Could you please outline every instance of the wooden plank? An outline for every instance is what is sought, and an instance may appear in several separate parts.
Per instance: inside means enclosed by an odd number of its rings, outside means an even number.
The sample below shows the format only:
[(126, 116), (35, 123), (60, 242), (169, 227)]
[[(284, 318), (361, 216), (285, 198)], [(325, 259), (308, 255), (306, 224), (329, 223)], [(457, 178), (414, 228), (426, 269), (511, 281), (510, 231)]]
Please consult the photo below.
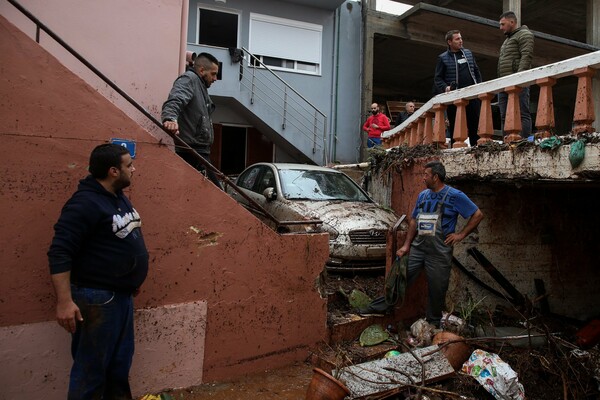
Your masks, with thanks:
[[(410, 353), (404, 353), (396, 357), (382, 359), (346, 367), (340, 370), (339, 380), (343, 382), (351, 392), (350, 398), (357, 400), (364, 399), (375, 394), (383, 395), (388, 392), (395, 392), (410, 384), (420, 385), (422, 378), (422, 364)], [(435, 351), (439, 347), (435, 345), (412, 351), (423, 361), (425, 372), (425, 384), (431, 383), (448, 378), (454, 374), (454, 370), (444, 355), (439, 351)]]

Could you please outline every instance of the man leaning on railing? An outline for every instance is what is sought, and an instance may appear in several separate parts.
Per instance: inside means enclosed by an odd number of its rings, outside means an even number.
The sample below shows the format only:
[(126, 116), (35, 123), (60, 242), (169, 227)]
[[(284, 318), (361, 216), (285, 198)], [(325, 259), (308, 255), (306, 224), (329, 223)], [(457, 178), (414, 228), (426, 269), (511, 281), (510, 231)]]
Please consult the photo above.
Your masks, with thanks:
[[(515, 13), (511, 11), (507, 11), (500, 16), (499, 27), (504, 33), (506, 38), (501, 47), (499, 56), (498, 67), (498, 77), (502, 77), (530, 69), (532, 64), (534, 45), (534, 34), (524, 25), (518, 28), (518, 22)], [(532, 130), (532, 123), (530, 111), (530, 92), (529, 87), (523, 87), (519, 95), (522, 131), (521, 136), (525, 138), (530, 137)], [(502, 132), (504, 136), (504, 125), (508, 98), (508, 94), (501, 91), (498, 95), (498, 104), (501, 116)]]

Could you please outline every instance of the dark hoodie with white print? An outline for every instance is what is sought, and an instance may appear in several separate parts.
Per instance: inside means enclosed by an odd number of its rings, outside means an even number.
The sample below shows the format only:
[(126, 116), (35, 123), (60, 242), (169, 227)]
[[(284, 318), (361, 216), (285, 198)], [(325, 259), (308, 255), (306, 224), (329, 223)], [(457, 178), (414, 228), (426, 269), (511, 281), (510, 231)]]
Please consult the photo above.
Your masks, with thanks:
[(141, 286), (148, 272), (148, 254), (142, 234), (140, 216), (126, 196), (120, 190), (116, 195), (108, 191), (91, 175), (79, 182), (78, 189), (63, 207), (59, 220), (54, 226), (55, 234), (48, 253), (51, 274), (71, 271), (70, 279), (72, 284), (83, 287), (111, 290), (124, 293), (132, 293)]

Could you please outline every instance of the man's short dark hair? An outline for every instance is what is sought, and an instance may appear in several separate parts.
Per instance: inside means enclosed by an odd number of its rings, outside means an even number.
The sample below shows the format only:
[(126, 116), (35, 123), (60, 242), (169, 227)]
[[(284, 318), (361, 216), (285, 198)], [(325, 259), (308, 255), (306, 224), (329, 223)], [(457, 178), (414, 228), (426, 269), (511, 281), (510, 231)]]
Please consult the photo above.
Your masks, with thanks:
[(513, 20), (516, 22), (517, 22), (517, 18), (516, 14), (512, 11), (506, 11), (500, 15), (499, 19), (504, 19), (502, 18)]
[(453, 35), (462, 33), (459, 31), (461, 30), (451, 30), (446, 33), (445, 38), (446, 42), (449, 41), (453, 39)]
[(127, 149), (123, 146), (111, 143), (106, 143), (95, 147), (91, 153), (89, 163), (89, 171), (94, 178), (99, 179), (103, 179), (108, 176), (108, 172), (111, 167), (121, 168), (122, 160), (122, 156), (129, 153)]
[(431, 162), (426, 163), (425, 168), (431, 168), (432, 172), (432, 175), (438, 175), (439, 178), (441, 182), (445, 182), (446, 172), (444, 165), (439, 161), (431, 161)]
[(218, 59), (211, 54), (209, 53), (204, 52), (199, 54), (198, 54), (194, 61), (194, 66), (202, 67), (206, 69), (210, 69), (212, 66), (212, 64), (218, 65), (219, 63)]

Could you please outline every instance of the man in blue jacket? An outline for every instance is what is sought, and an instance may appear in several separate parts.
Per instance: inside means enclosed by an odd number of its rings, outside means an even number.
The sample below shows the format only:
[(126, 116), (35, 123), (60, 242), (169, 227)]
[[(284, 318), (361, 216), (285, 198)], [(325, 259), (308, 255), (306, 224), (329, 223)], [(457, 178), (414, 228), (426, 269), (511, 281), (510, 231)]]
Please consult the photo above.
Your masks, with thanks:
[[(474, 57), (470, 50), (463, 48), (463, 41), (460, 31), (456, 30), (450, 30), (445, 37), (448, 46), (448, 50), (438, 56), (434, 77), (434, 86), (435, 94), (448, 92), (455, 89), (459, 89), (470, 86), (474, 84), (482, 82), (481, 74)], [(475, 146), (479, 138), (477, 134), (480, 109), (480, 99), (471, 99), (466, 107), (468, 134), (470, 145)], [(456, 115), (456, 106), (450, 104), (447, 109), (447, 115), (449, 122), (449, 130), (453, 138)]]
[[(215, 108), (207, 90), (217, 79), (219, 68), (219, 62), (214, 56), (208, 53), (200, 53), (194, 60), (193, 68), (187, 69), (185, 73), (178, 77), (175, 81), (167, 99), (163, 105), (161, 116), (164, 128), (177, 135), (197, 153), (210, 163), (210, 153), (214, 138), (214, 131), (211, 116)], [(183, 149), (176, 148), (176, 153), (193, 167), (202, 172), (205, 168), (194, 155)], [(215, 174), (210, 170), (206, 168), (206, 175), (215, 185), (222, 189), (222, 185)]]
[(48, 253), (51, 278), (57, 297), (56, 316), (58, 324), (72, 335), (71, 352), (74, 360), (70, 376), (68, 399), (132, 399), (128, 378), (134, 350), (133, 309), (133, 298), (146, 278), (148, 267), (148, 254), (142, 234), (140, 216), (122, 190), (129, 186), (134, 170), (131, 157), (126, 148), (115, 144), (103, 144), (96, 147), (91, 154), (89, 164), (90, 175), (80, 182), (77, 190), (64, 206), (58, 221), (54, 226), (55, 234)]

